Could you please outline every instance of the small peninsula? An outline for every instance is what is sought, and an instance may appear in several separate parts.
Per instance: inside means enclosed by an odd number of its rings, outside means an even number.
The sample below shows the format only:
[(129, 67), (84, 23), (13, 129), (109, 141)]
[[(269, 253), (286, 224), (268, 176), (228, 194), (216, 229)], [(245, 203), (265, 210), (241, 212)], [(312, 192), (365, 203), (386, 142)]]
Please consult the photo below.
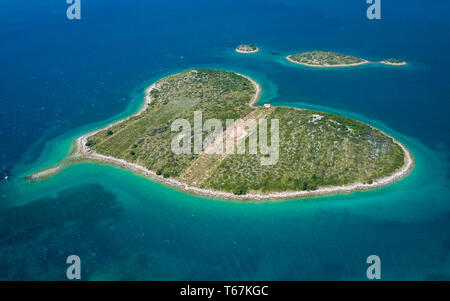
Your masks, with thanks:
[(304, 65), (312, 67), (345, 67), (361, 65), (366, 64), (371, 62), (360, 58), (331, 51), (312, 51), (310, 52), (306, 52), (290, 55), (286, 57), (287, 60), (293, 63)]
[(252, 53), (257, 53), (259, 50), (260, 49), (253, 44), (241, 44), (236, 48), (236, 52), (241, 53), (247, 53), (245, 54)]
[(390, 58), (390, 59), (385, 60), (380, 62), (381, 64), (397, 66), (402, 66), (407, 65), (407, 62), (402, 60)]
[[(86, 160), (111, 164), (130, 170), (187, 192), (227, 199), (254, 200), (270, 200), (349, 192), (374, 188), (390, 184), (406, 176), (413, 167), (414, 161), (406, 147), (385, 133), (366, 124), (340, 115), (290, 107), (254, 106), (261, 94), (261, 87), (249, 77), (228, 71), (193, 69), (163, 78), (146, 89), (145, 101), (140, 110), (133, 115), (101, 129), (86, 134), (76, 139), (72, 155), (60, 166), (47, 169), (30, 176), (30, 180), (44, 179), (71, 162)], [(199, 153), (174, 154), (171, 144), (179, 133), (173, 131), (173, 121), (183, 119), (192, 124), (195, 120), (194, 114), (201, 111), (204, 119), (213, 119), (225, 123), (227, 119), (236, 120), (215, 136), (220, 139), (231, 137), (232, 147), (246, 146), (250, 142), (251, 131), (237, 120), (279, 120), (279, 159), (275, 165), (263, 165), (261, 159), (267, 155), (259, 153), (209, 153), (208, 149), (214, 148), (217, 139), (206, 141)], [(188, 142), (194, 137), (189, 133)]]

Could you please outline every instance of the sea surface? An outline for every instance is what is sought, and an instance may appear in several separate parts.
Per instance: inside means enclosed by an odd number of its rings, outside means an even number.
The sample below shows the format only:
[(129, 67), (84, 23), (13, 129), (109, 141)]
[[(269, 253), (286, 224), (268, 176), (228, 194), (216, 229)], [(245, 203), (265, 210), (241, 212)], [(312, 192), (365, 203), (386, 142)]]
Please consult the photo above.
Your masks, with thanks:
[[(446, 1), (382, 1), (382, 20), (367, 20), (365, 0), (340, 1), (322, 0), (312, 1), (286, 0), (182, 1), (178, 0), (82, 1), (82, 20), (66, 19), (66, 0), (21, 1), (0, 0), (0, 280), (66, 280), (66, 257), (73, 254), (80, 256), (83, 280), (366, 280), (367, 256), (379, 255), (382, 280), (450, 280), (450, 188), (449, 184), (450, 112), (450, 3)], [(211, 68), (235, 71), (250, 76), (261, 84), (263, 91), (260, 102), (339, 113), (368, 123), (385, 131), (405, 144), (415, 157), (416, 165), (412, 173), (402, 181), (377, 190), (278, 202), (230, 202), (185, 194), (116, 167), (91, 163), (78, 163), (45, 181), (29, 182), (24, 177), (35, 171), (56, 164), (69, 153), (74, 138), (127, 116), (138, 110), (143, 100), (143, 89), (158, 79), (189, 68)], [(374, 64), (349, 68), (317, 69), (291, 64), (283, 59), (287, 54), (318, 49), (337, 51), (376, 61), (392, 57), (407, 60), (406, 67), (393, 67)], [(256, 43), (262, 51), (252, 56), (234, 53), (236, 45), (248, 42)]]

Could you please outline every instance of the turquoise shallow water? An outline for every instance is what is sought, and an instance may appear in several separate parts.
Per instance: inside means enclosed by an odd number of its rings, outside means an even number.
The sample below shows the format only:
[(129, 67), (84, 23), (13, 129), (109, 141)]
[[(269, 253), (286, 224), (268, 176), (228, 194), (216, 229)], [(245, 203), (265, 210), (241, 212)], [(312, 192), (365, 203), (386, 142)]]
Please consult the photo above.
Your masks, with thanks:
[[(45, 1), (32, 9), (40, 15), (11, 4), (0, 33), (10, 43), (0, 50), (3, 65), (0, 110), (0, 154), (3, 176), (9, 176), (0, 185), (0, 279), (65, 279), (66, 256), (77, 253), (82, 259), (82, 278), (88, 280), (365, 280), (367, 255), (375, 254), (381, 257), (383, 280), (450, 279), (450, 245), (449, 126), (448, 122), (450, 86), (448, 79), (449, 59), (440, 55), (443, 49), (449, 49), (450, 41), (441, 35), (450, 28), (448, 18), (449, 7), (444, 2), (423, 7), (420, 1), (411, 1), (409, 8), (385, 3), (385, 20), (375, 24), (363, 19), (364, 4), (334, 4), (331, 0), (312, 5), (297, 1), (267, 2), (242, 1), (228, 4), (200, 2), (194, 5), (179, 1), (158, 2), (134, 1), (132, 5), (111, 3), (106, 14), (103, 1), (87, 5), (85, 19), (76, 25), (60, 16), (60, 6)], [(163, 76), (193, 67), (231, 70), (250, 76), (261, 84), (263, 91), (260, 103), (301, 107), (342, 114), (368, 123), (387, 132), (405, 144), (414, 155), (416, 166), (407, 178), (390, 186), (370, 191), (280, 202), (252, 203), (229, 202), (184, 194), (124, 170), (100, 164), (84, 163), (73, 165), (46, 181), (32, 183), (24, 180), (26, 174), (57, 163), (69, 153), (72, 140), (81, 134), (132, 114), (142, 103), (142, 89)], [(283, 57), (292, 52), (318, 48), (333, 49), (375, 61), (398, 55), (411, 63), (406, 67), (394, 68), (374, 64), (346, 69), (317, 69), (288, 64)], [(236, 54), (232, 48), (243, 41), (254, 41), (263, 51), (250, 57)], [(419, 9), (425, 13), (419, 21), (415, 16)], [(230, 24), (230, 17), (240, 22)], [(24, 86), (31, 92), (23, 94)]]

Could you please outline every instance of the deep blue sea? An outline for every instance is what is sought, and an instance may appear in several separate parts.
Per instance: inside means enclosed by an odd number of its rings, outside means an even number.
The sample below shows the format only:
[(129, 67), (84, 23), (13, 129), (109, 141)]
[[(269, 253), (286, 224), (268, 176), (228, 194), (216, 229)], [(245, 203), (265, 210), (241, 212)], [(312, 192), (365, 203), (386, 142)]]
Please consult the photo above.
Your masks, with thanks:
[[(450, 280), (450, 183), (449, 179), (450, 117), (450, 2), (415, 0), (403, 1), (381, 0), (382, 20), (367, 20), (367, 1), (303, 0), (176, 0), (82, 1), (82, 20), (67, 20), (65, 0), (0, 0), (0, 280), (66, 280), (67, 256), (74, 254), (81, 258), (83, 280), (366, 280), (366, 258), (373, 254), (380, 256), (382, 280)], [(188, 195), (115, 167), (91, 163), (79, 163), (44, 181), (31, 183), (23, 179), (32, 172), (56, 164), (69, 153), (72, 140), (82, 134), (132, 114), (140, 107), (143, 99), (142, 89), (160, 78), (185, 69), (202, 67), (231, 70), (250, 76), (261, 84), (263, 92), (260, 102), (335, 112), (366, 122), (387, 132), (405, 144), (413, 153), (417, 164), (412, 173), (402, 181), (378, 190), (279, 202), (247, 203), (216, 200)], [(406, 67), (391, 67), (375, 64), (349, 68), (315, 69), (288, 63), (284, 58), (288, 54), (312, 50), (332, 50), (376, 61), (392, 57), (407, 60)], [(241, 55), (234, 52), (236, 45), (250, 42), (257, 44), (262, 51), (253, 55)]]

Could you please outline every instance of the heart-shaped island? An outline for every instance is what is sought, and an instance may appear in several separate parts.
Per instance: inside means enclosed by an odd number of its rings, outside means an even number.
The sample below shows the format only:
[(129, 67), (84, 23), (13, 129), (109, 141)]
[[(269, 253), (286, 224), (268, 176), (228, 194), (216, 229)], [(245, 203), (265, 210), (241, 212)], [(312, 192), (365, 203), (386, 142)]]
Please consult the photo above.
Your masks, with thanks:
[[(75, 150), (66, 162), (85, 160), (101, 161), (128, 169), (188, 192), (222, 198), (260, 200), (281, 199), (348, 192), (379, 187), (392, 183), (408, 174), (414, 163), (412, 155), (402, 144), (383, 132), (366, 124), (340, 115), (289, 107), (255, 106), (261, 94), (261, 87), (250, 78), (233, 72), (213, 70), (191, 69), (159, 80), (147, 89), (144, 104), (136, 114), (101, 129), (77, 138)], [(30, 177), (35, 180), (41, 179), (62, 168), (58, 166), (39, 172)]]

